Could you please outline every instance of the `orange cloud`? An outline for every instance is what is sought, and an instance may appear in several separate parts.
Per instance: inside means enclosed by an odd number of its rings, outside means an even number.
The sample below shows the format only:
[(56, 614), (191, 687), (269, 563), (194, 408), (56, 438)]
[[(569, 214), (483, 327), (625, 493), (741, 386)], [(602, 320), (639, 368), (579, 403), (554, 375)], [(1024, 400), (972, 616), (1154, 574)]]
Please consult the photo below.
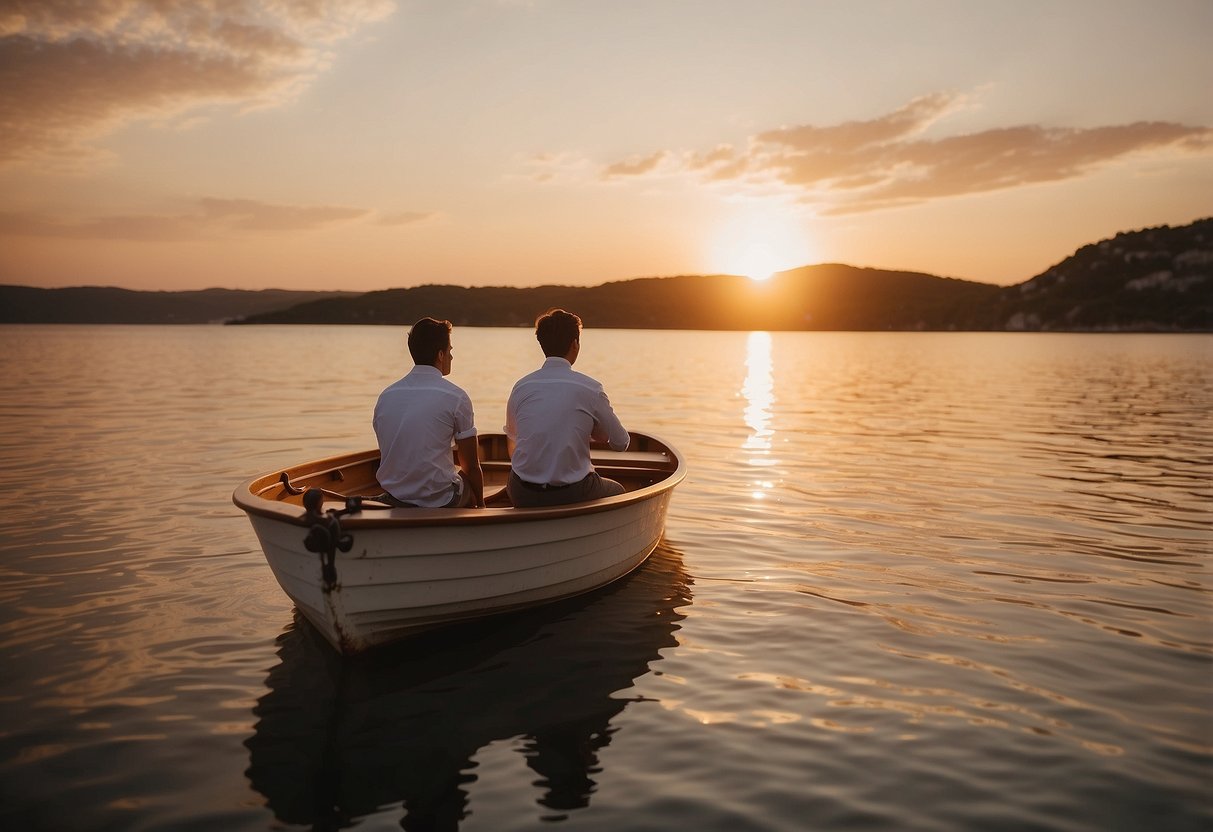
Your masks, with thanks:
[(130, 120), (175, 116), (205, 103), (267, 104), (290, 93), (323, 69), (325, 44), (349, 35), (364, 23), (384, 17), (393, 7), (383, 0), (312, 0), (306, 3), (265, 4), (249, 0), (110, 0), (104, 3), (80, 3), (73, 0), (8, 0), (0, 10), (0, 165), (57, 157), (73, 158), (89, 152), (87, 142)]
[(78, 239), (99, 239), (160, 242), (172, 242), (215, 238), (251, 232), (286, 232), (319, 230), (330, 225), (369, 217), (370, 212), (363, 209), (329, 206), (304, 206), (282, 205), (243, 199), (205, 198), (196, 201), (190, 211), (174, 214), (121, 215), (75, 220), (67, 220), (20, 212), (0, 212), (0, 236), (48, 237)]
[(762, 132), (752, 137), (744, 151), (723, 145), (706, 152), (671, 153), (660, 150), (638, 163), (627, 161), (608, 165), (603, 174), (614, 177), (654, 175), (656, 163), (668, 157), (680, 159), (676, 170), (707, 182), (749, 186), (761, 183), (794, 192), (804, 201), (822, 204), (823, 213), (861, 212), (959, 195), (1076, 178), (1131, 154), (1164, 151), (1203, 154), (1213, 153), (1213, 129), (1157, 121), (1084, 129), (1030, 125), (995, 129), (941, 138), (924, 138), (922, 133), (964, 102), (961, 96), (937, 94), (916, 99), (897, 111), (873, 120), (848, 122), (831, 126), (805, 125)]

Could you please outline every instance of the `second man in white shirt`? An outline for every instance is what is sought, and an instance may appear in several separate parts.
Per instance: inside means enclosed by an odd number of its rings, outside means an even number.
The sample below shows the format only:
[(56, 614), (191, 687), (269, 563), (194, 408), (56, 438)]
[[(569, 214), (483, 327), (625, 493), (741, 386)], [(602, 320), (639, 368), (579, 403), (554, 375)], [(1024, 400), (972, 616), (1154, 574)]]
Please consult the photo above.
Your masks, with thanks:
[(514, 386), (507, 402), (505, 431), (511, 448), (511, 473), (506, 487), (514, 505), (521, 508), (560, 505), (623, 494), (623, 486), (594, 472), (590, 459), (590, 441), (606, 443), (612, 450), (625, 451), (631, 438), (613, 410), (601, 382), (572, 369), (580, 350), (581, 318), (559, 308), (541, 315), (536, 324), (536, 337), (546, 357), (542, 367), (520, 379)]

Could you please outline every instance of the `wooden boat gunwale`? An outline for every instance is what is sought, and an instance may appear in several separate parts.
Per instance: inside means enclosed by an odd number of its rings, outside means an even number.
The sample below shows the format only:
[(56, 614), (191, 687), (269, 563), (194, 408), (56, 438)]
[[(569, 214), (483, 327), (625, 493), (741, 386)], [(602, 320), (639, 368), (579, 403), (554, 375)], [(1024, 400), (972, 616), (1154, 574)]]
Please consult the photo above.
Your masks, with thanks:
[[(679, 484), (686, 475), (686, 461), (670, 444), (650, 434), (633, 433), (629, 450), (621, 452), (594, 450), (591, 455), (595, 467), (604, 477), (653, 477), (655, 481), (614, 497), (554, 507), (530, 508), (491, 505), (493, 497), (486, 491), (489, 507), (482, 509), (443, 509), (365, 507), (362, 511), (342, 517), (341, 526), (350, 530), (376, 528), (476, 525), (542, 521), (612, 511), (632, 503), (644, 501)], [(335, 455), (278, 469), (255, 476), (240, 485), (233, 494), (233, 503), (249, 514), (304, 527), (311, 522), (299, 499), (289, 498), (281, 479), (284, 473), (302, 488), (323, 484), (340, 491), (346, 472), (377, 463), (379, 455), (377, 448)], [(481, 463), (486, 473), (509, 474), (509, 459), (504, 457), (505, 438), (503, 434), (488, 433), (480, 436), (481, 450), (497, 451)]]

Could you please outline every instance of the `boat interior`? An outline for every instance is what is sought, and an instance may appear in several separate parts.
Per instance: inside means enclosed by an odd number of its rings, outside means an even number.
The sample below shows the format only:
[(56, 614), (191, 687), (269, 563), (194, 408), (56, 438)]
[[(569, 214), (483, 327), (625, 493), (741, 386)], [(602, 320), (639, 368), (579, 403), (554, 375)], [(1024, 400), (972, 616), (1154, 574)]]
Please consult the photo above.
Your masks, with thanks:
[[(303, 494), (309, 489), (319, 489), (327, 502), (344, 502), (347, 497), (356, 496), (370, 499), (384, 492), (375, 475), (379, 462), (379, 451), (374, 449), (329, 458), (299, 465), (258, 478), (249, 487), (250, 495), (277, 502), (302, 506)], [(619, 481), (629, 493), (660, 482), (677, 470), (678, 459), (668, 447), (651, 437), (634, 434), (627, 451), (592, 448), (591, 459), (595, 468), (602, 476)], [(513, 507), (505, 487), (510, 471), (509, 451), (505, 434), (483, 434), (478, 439), (484, 482), (486, 507), (507, 508)]]

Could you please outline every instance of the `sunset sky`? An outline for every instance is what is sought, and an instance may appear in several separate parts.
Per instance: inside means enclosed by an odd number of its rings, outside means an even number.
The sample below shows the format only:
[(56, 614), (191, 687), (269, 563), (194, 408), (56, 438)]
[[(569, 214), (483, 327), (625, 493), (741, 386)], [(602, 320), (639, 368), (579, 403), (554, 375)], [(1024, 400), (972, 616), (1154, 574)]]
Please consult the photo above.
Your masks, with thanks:
[(820, 262), (903, 269), (1002, 284), (1020, 283), (1094, 240), (1149, 226), (1184, 224), (1213, 213), (1213, 3), (1208, 0), (721, 0), (360, 0), (249, 2), (242, 0), (0, 0), (0, 282), (36, 286), (111, 285), (137, 289), (270, 288), (370, 290), (433, 283), (480, 285), (594, 284), (631, 277), (724, 272), (753, 275)]

